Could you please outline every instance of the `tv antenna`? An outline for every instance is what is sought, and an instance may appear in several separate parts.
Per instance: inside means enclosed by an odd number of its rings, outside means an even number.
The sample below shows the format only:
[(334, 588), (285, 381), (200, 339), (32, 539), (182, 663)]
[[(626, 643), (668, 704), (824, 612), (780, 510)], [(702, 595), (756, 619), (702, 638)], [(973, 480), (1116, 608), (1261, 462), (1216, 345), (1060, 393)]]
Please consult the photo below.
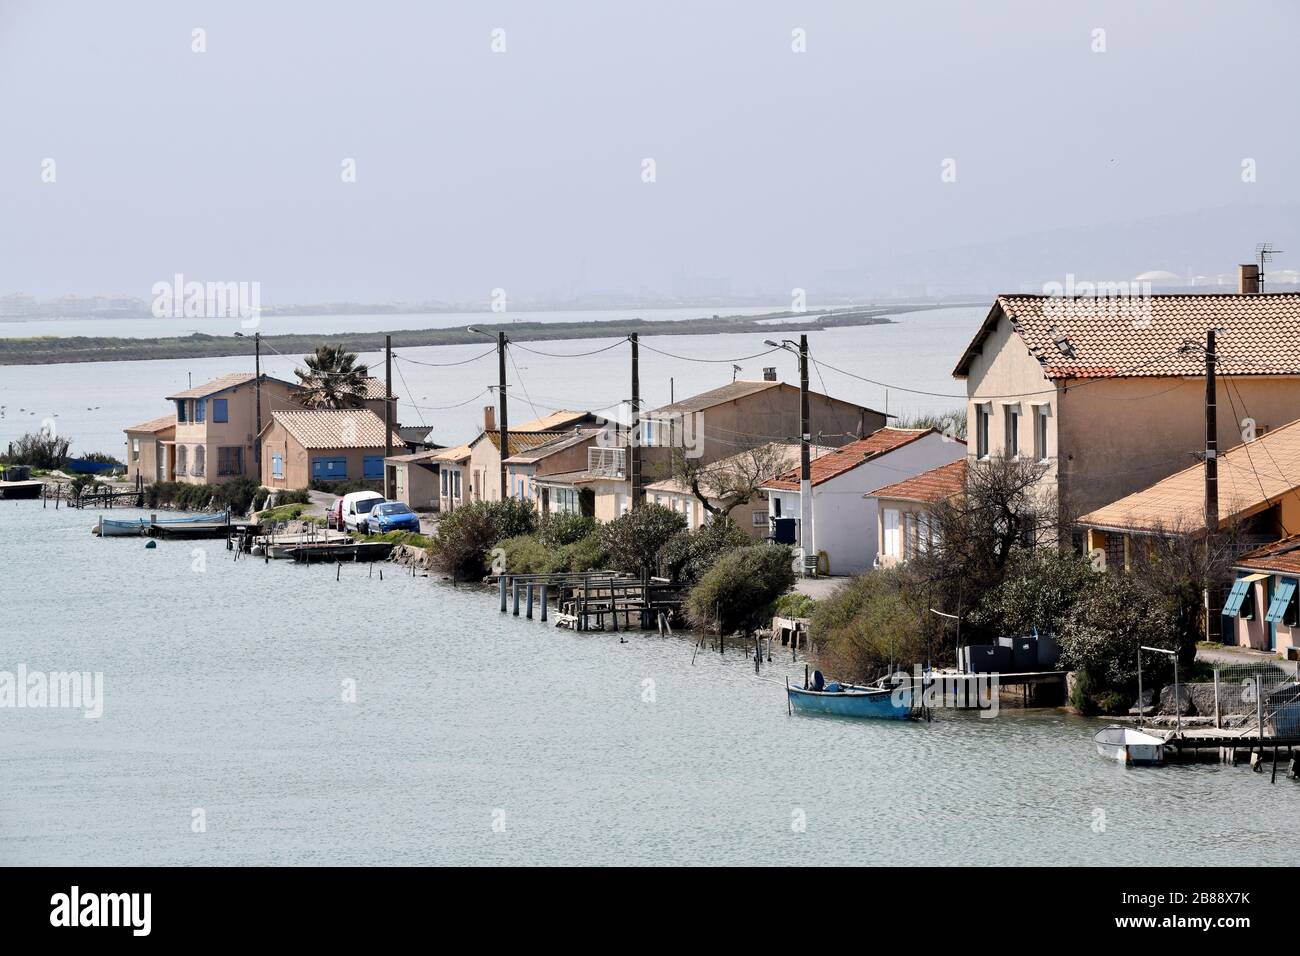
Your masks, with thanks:
[(1265, 281), (1265, 267), (1267, 263), (1272, 261), (1275, 256), (1284, 251), (1273, 248), (1272, 244), (1268, 242), (1263, 242), (1256, 245), (1255, 251), (1259, 270), (1259, 283), (1260, 291), (1263, 292), (1263, 285)]

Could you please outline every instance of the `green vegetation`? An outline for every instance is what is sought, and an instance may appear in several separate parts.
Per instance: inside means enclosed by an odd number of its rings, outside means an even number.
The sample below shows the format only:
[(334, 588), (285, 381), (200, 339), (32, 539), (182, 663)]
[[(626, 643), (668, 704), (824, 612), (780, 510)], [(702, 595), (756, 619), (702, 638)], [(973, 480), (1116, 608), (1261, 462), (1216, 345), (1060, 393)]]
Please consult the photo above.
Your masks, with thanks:
[(26, 434), (8, 444), (7, 452), (3, 460), (5, 464), (27, 465), (37, 468), (52, 470), (62, 468), (67, 461), (71, 439), (58, 437), (43, 428), (41, 431)]
[(309, 490), (328, 493), (340, 496), (359, 491), (375, 491), (383, 494), (383, 482), (379, 479), (357, 479), (341, 481), (325, 481), (313, 478), (309, 483)]
[(306, 506), (300, 504), (281, 505), (258, 513), (258, 524), (263, 525), (268, 525), (301, 519)]
[(259, 492), (259, 485), (251, 478), (240, 478), (219, 484), (191, 484), (176, 482), (160, 482), (144, 486), (144, 500), (146, 508), (172, 507), (178, 510), (199, 512), (229, 510), (233, 516), (247, 514)]
[(310, 495), (308, 489), (286, 490), (273, 491), (262, 486), (254, 495), (252, 506), (254, 512), (262, 511), (271, 496), (275, 494), (277, 506), (293, 504), (310, 504)]
[(434, 545), (434, 538), (415, 532), (394, 530), (383, 534), (369, 534), (362, 536), (360, 540), (392, 543), (398, 545), (404, 545), (429, 551)]
[(357, 363), (357, 356), (340, 345), (319, 345), (304, 360), (307, 369), (294, 369), (301, 385), (299, 399), (306, 407), (320, 409), (351, 409), (360, 408), (365, 395), (369, 371), (366, 365)]
[(722, 555), (753, 543), (747, 534), (728, 517), (724, 516), (704, 525), (693, 532), (682, 530), (675, 534), (664, 547), (663, 562), (670, 578), (689, 584), (697, 583)]
[(740, 548), (724, 553), (691, 590), (687, 597), (686, 608), (693, 622), (700, 627), (721, 629), (722, 633), (740, 632), (747, 636), (770, 621), (774, 604), (778, 598), (792, 587), (795, 579), (792, 552), (787, 546), (760, 544)]
[(531, 502), (514, 499), (472, 502), (440, 518), (430, 552), (436, 564), (456, 580), (480, 577), (487, 573), (491, 556), (489, 552), (505, 539), (532, 535), (537, 526), (537, 518)]
[(932, 615), (925, 613), (924, 592), (918, 592), (906, 571), (899, 569), (881, 569), (852, 580), (828, 597), (816, 602), (812, 612), (810, 629), (817, 644), (819, 661), (828, 672), (851, 680), (868, 681), (897, 668), (932, 659), (930, 654), (938, 649), (939, 635)]
[(777, 601), (774, 608), (774, 615), (789, 618), (810, 618), (814, 612), (817, 602), (810, 596), (793, 591), (781, 596)]
[(663, 574), (669, 544), (677, 534), (686, 529), (686, 518), (679, 513), (658, 505), (644, 503), (600, 527), (601, 540), (607, 553), (607, 567), (612, 570), (651, 576)]

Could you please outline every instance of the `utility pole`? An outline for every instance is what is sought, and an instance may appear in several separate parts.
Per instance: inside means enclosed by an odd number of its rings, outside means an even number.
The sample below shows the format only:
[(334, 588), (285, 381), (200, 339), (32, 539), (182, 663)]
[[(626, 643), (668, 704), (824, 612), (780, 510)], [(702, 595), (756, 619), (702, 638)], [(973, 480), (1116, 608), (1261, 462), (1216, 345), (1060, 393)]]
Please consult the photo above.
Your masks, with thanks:
[(800, 429), (801, 451), (800, 509), (801, 514), (800, 537), (805, 559), (811, 555), (815, 561), (817, 556), (813, 526), (812, 501), (810, 470), (810, 418), (808, 388), (808, 350), (806, 334), (801, 334), (799, 346), (800, 390)]
[[(1207, 559), (1219, 530), (1217, 451), (1217, 394), (1216, 371), (1216, 331), (1212, 328), (1207, 331), (1205, 358), (1206, 377), (1205, 412), (1205, 519)], [(1206, 636), (1209, 641), (1222, 641), (1222, 622), (1216, 586), (1211, 582), (1206, 594), (1207, 615)]]
[(385, 499), (392, 500), (392, 491), (389, 467), (387, 460), (394, 453), (391, 440), (393, 424), (392, 417), (392, 368), (391, 335), (385, 335), (385, 390), (384, 413), (385, 435), (385, 460), (383, 466), (383, 492)]
[(500, 496), (503, 501), (507, 496), (507, 468), (505, 461), (509, 455), (507, 411), (506, 352), (507, 341), (505, 332), (498, 332), (498, 348), (499, 370), (498, 400), (500, 454)]
[(254, 452), (256, 464), (256, 474), (257, 480), (260, 486), (263, 479), (261, 444), (260, 439), (262, 428), (260, 353), (260, 331), (254, 333), (255, 349), (255, 398), (256, 432), (254, 442)]
[(639, 410), (640, 406), (639, 365), (639, 352), (638, 333), (634, 332), (629, 335), (631, 346), (631, 408), (629, 442), (629, 472), (631, 484), (632, 508), (639, 508), (643, 502), (640, 448), (641, 443)]

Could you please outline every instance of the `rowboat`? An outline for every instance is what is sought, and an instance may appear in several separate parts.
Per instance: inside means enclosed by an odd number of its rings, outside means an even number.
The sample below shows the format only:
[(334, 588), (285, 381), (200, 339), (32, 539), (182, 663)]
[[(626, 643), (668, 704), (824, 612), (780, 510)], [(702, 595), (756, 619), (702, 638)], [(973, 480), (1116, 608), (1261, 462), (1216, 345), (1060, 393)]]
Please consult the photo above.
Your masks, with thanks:
[(902, 720), (912, 716), (912, 691), (910, 685), (897, 687), (881, 686), (872, 687), (838, 682), (825, 682), (818, 670), (807, 688), (792, 687), (787, 683), (788, 702), (792, 712), (864, 718)]
[(1104, 729), (1095, 734), (1094, 741), (1100, 756), (1130, 765), (1160, 765), (1164, 763), (1165, 739), (1140, 730), (1116, 725)]
[(93, 531), (102, 537), (119, 536), (138, 536), (146, 533), (152, 524), (168, 526), (213, 522), (219, 523), (227, 521), (227, 512), (223, 511), (216, 513), (158, 518), (153, 520), (148, 516), (128, 519), (119, 519), (101, 518), (99, 523)]

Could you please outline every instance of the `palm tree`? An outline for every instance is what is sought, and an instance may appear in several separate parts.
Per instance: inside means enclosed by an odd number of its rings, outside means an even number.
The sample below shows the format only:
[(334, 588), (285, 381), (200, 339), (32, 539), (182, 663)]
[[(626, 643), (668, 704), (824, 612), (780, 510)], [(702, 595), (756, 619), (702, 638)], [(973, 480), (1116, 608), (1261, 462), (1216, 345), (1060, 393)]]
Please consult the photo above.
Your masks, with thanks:
[(340, 346), (320, 345), (312, 354), (305, 356), (306, 370), (294, 369), (302, 385), (297, 399), (306, 407), (322, 409), (360, 408), (366, 391), (368, 366), (356, 364), (357, 356)]

